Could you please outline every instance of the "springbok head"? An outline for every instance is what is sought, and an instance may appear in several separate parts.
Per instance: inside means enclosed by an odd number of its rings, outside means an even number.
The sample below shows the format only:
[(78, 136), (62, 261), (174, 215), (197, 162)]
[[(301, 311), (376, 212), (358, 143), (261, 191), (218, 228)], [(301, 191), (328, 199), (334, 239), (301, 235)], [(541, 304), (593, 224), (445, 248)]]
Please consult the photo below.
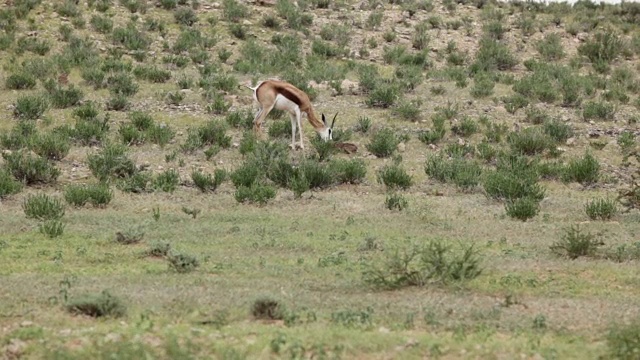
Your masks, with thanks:
[(324, 129), (319, 132), (320, 137), (325, 141), (333, 140), (332, 139), (333, 129), (337, 115), (339, 113), (336, 113), (333, 118), (331, 124), (331, 126), (328, 126), (327, 120), (324, 114), (322, 114), (322, 120), (325, 126)]

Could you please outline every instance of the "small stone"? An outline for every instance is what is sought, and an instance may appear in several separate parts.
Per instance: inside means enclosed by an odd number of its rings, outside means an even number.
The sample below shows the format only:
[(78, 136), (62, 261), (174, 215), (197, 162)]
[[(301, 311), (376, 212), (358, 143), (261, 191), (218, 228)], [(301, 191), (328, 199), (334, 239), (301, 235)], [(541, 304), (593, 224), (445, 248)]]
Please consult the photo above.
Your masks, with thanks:
[(397, 150), (400, 152), (405, 152), (406, 148), (406, 147), (405, 143), (402, 142), (397, 145)]
[(570, 138), (566, 140), (566, 145), (569, 146), (573, 146), (575, 144), (576, 140), (575, 136)]
[(28, 320), (26, 320), (20, 323), (21, 328), (22, 327), (28, 327), (33, 325), (33, 322)]
[(387, 328), (382, 326), (380, 327), (379, 327), (378, 331), (381, 333), (390, 333), (390, 330)]

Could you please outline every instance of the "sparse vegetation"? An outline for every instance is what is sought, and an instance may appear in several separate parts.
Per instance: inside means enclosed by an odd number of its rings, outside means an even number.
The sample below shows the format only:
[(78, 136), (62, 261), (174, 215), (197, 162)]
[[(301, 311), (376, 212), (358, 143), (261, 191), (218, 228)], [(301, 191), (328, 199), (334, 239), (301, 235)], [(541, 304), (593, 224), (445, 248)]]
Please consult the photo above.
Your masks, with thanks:
[[(413, 358), (637, 358), (633, 290), (640, 250), (635, 229), (640, 205), (638, 129), (640, 102), (640, 44), (638, 3), (604, 4), (588, 1), (553, 3), (432, 0), (349, 1), (309, 0), (240, 1), (164, 0), (9, 0), (0, 5), (0, 116), (0, 300), (1, 354), (8, 358), (38, 358)], [(316, 115), (339, 113), (330, 142), (320, 140), (304, 113), (301, 130), (305, 149), (290, 149), (291, 123), (287, 111), (273, 109), (260, 132), (253, 132), (256, 105), (250, 88), (271, 77), (288, 81), (309, 94)], [(116, 310), (125, 304), (102, 290), (132, 295), (128, 312)]]

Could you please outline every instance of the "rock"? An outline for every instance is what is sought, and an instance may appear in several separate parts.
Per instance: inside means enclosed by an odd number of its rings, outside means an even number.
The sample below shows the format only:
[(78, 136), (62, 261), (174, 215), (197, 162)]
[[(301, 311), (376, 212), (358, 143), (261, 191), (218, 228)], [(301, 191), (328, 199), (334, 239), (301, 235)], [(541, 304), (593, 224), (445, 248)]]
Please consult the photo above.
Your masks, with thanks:
[(590, 34), (582, 32), (577, 34), (576, 37), (579, 41), (583, 42), (587, 40)]
[(359, 93), (359, 86), (356, 82), (346, 79), (342, 81), (341, 85), (341, 89), (346, 93), (354, 95)]
[(402, 153), (403, 152), (405, 152), (406, 148), (406, 146), (404, 142), (402, 142), (397, 145), (397, 150)]
[(390, 332), (391, 331), (387, 328), (382, 326), (380, 328), (379, 326), (378, 332), (382, 333), (386, 333), (385, 334)]
[(576, 140), (575, 136), (570, 138), (566, 140), (566, 145), (569, 146), (573, 146), (575, 144)]
[(8, 359), (17, 359), (21, 357), (24, 352), (25, 348), (27, 347), (27, 343), (21, 340), (17, 339), (11, 339), (9, 343), (5, 348), (5, 355), (6, 355)]
[(243, 20), (242, 24), (248, 26), (249, 26), (253, 25), (251, 21), (244, 19), (246, 20)]
[(22, 327), (29, 327), (33, 325), (33, 322), (28, 320), (26, 320), (20, 323), (21, 328)]

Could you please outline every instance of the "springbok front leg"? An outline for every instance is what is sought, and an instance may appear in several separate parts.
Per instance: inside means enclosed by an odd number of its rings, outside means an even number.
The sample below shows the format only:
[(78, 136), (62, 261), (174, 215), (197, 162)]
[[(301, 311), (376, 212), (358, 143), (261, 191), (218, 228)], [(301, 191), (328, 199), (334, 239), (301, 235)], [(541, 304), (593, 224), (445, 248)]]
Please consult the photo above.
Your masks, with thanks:
[(273, 108), (273, 104), (272, 106), (268, 108), (262, 107), (258, 112), (255, 117), (253, 122), (254, 124), (254, 133), (257, 135), (261, 134), (261, 126), (264, 120), (269, 113)]
[[(304, 151), (303, 135), (302, 131), (301, 118), (302, 115), (299, 108), (295, 108), (295, 121), (297, 122), (298, 132), (300, 140), (300, 149)], [(294, 138), (294, 143), (295, 141), (295, 136)]]

